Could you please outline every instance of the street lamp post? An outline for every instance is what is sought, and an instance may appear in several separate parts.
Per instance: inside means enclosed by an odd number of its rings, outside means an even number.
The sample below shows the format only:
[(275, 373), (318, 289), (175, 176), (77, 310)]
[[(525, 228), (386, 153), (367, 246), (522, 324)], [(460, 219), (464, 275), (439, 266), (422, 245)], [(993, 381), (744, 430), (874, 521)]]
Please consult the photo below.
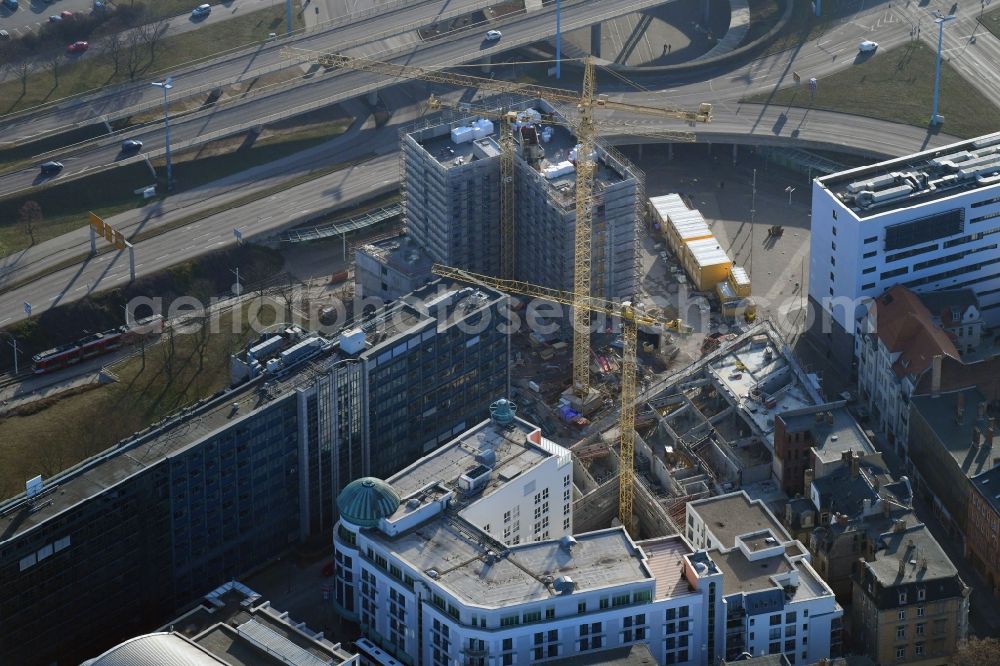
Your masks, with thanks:
[(167, 177), (167, 190), (171, 191), (173, 186), (172, 167), (170, 148), (170, 135), (169, 120), (168, 97), (168, 92), (172, 87), (172, 77), (167, 77), (163, 82), (152, 82), (151, 85), (162, 88), (164, 98), (163, 107), (164, 105), (165, 145), (165, 150)]
[(555, 70), (557, 80), (560, 79), (561, 73), (561, 0), (556, 0), (556, 63)]
[(934, 12), (935, 20), (939, 27), (939, 36), (937, 50), (935, 78), (933, 98), (933, 106), (931, 118), (931, 125), (939, 125), (944, 121), (944, 117), (939, 114), (939, 90), (941, 67), (943, 36), (943, 32), (945, 23), (955, 19), (955, 15), (942, 16), (939, 12)]
[(17, 340), (15, 336), (9, 333), (5, 334), (10, 338), (9, 343), (13, 348), (14, 375), (19, 374), (18, 355), (20, 352), (17, 345)]

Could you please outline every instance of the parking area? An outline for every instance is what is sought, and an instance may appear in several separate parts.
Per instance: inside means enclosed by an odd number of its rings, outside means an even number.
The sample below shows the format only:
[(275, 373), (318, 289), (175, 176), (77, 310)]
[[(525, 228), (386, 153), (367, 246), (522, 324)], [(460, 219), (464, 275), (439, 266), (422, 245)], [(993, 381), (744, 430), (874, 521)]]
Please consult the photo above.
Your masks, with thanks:
[[(807, 176), (769, 163), (750, 148), (739, 147), (735, 161), (732, 146), (694, 145), (674, 146), (672, 159), (666, 145), (649, 145), (640, 150), (636, 147), (626, 148), (626, 154), (646, 173), (646, 193), (649, 197), (672, 193), (680, 193), (689, 206), (700, 210), (711, 230), (736, 265), (742, 266), (750, 273), (753, 294), (760, 316), (770, 318), (789, 339), (795, 339), (804, 322), (802, 310), (808, 279), (810, 184)], [(673, 257), (661, 258), (665, 248), (654, 248), (653, 238), (644, 238), (643, 285), (652, 297), (661, 296), (676, 281), (666, 274)], [(771, 236), (767, 230), (775, 224), (784, 228), (781, 236)], [(703, 160), (707, 152), (711, 160)]]

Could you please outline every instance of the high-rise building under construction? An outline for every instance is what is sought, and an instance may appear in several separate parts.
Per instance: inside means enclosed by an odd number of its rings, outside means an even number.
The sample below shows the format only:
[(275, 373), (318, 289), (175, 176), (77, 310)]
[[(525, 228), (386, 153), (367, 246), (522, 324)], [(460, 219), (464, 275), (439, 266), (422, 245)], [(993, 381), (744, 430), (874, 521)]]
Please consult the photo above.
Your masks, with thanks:
[[(499, 275), (501, 231), (499, 128), (480, 114), (445, 112), (437, 124), (427, 123), (402, 135), (402, 174), (405, 216), (408, 234), (437, 262), (490, 275)], [(566, 123), (547, 102), (536, 100), (517, 104), (516, 109), (524, 111), (514, 125), (515, 152), (514, 163), (514, 277), (545, 286), (569, 290), (573, 288), (574, 240), (576, 216), (575, 185), (576, 140)], [(594, 295), (616, 298), (632, 296), (636, 290), (637, 228), (638, 203), (642, 200), (643, 173), (605, 143), (598, 141), (593, 156), (596, 162), (593, 203), (592, 282)]]

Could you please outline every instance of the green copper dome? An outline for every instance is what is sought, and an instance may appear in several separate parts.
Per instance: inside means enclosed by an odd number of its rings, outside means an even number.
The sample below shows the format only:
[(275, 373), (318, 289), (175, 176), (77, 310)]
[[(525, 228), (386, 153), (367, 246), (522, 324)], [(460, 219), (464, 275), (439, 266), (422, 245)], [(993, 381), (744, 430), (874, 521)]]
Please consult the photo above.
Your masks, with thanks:
[(375, 527), (381, 519), (394, 513), (401, 503), (399, 496), (390, 485), (379, 479), (371, 477), (366, 477), (353, 481), (344, 488), (337, 498), (337, 505), (343, 519), (359, 527)]

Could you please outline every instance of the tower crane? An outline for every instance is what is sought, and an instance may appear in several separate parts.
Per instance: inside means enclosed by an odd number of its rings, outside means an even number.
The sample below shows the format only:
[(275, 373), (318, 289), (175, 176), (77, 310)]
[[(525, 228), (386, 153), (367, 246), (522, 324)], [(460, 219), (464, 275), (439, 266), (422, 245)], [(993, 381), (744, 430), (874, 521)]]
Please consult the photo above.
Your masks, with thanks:
[(542, 299), (579, 308), (584, 308), (588, 313), (600, 313), (621, 318), (623, 344), (621, 374), (620, 434), (619, 505), (619, 519), (629, 532), (633, 532), (634, 464), (634, 447), (637, 386), (636, 379), (637, 359), (637, 333), (639, 325), (659, 325), (668, 330), (679, 330), (683, 327), (679, 320), (669, 320), (648, 314), (639, 306), (627, 301), (618, 303), (588, 294), (579, 294), (541, 286), (522, 281), (486, 276), (436, 264), (431, 268), (434, 274), (455, 280), (478, 283), (504, 292)]
[[(342, 68), (379, 74), (392, 78), (416, 79), (461, 87), (472, 87), (502, 94), (512, 94), (542, 99), (550, 103), (563, 103), (576, 105), (575, 129), (577, 141), (573, 293), (581, 300), (579, 305), (573, 307), (574, 324), (573, 359), (573, 393), (581, 404), (586, 405), (591, 397), (590, 376), (590, 310), (582, 299), (591, 295), (591, 254), (592, 250), (593, 176), (596, 169), (592, 156), (596, 139), (596, 127), (593, 115), (594, 107), (679, 119), (693, 123), (711, 121), (712, 104), (702, 103), (696, 111), (675, 108), (638, 105), (610, 100), (607, 95), (597, 95), (594, 63), (590, 57), (585, 60), (582, 92), (486, 78), (410, 65), (391, 63), (365, 58), (290, 47), (282, 48), (283, 58), (318, 64), (328, 68)], [(501, 149), (501, 263), (505, 277), (511, 275), (513, 268), (513, 157), (510, 151), (505, 158)], [(501, 128), (501, 148), (513, 149), (512, 134), (505, 137)]]

